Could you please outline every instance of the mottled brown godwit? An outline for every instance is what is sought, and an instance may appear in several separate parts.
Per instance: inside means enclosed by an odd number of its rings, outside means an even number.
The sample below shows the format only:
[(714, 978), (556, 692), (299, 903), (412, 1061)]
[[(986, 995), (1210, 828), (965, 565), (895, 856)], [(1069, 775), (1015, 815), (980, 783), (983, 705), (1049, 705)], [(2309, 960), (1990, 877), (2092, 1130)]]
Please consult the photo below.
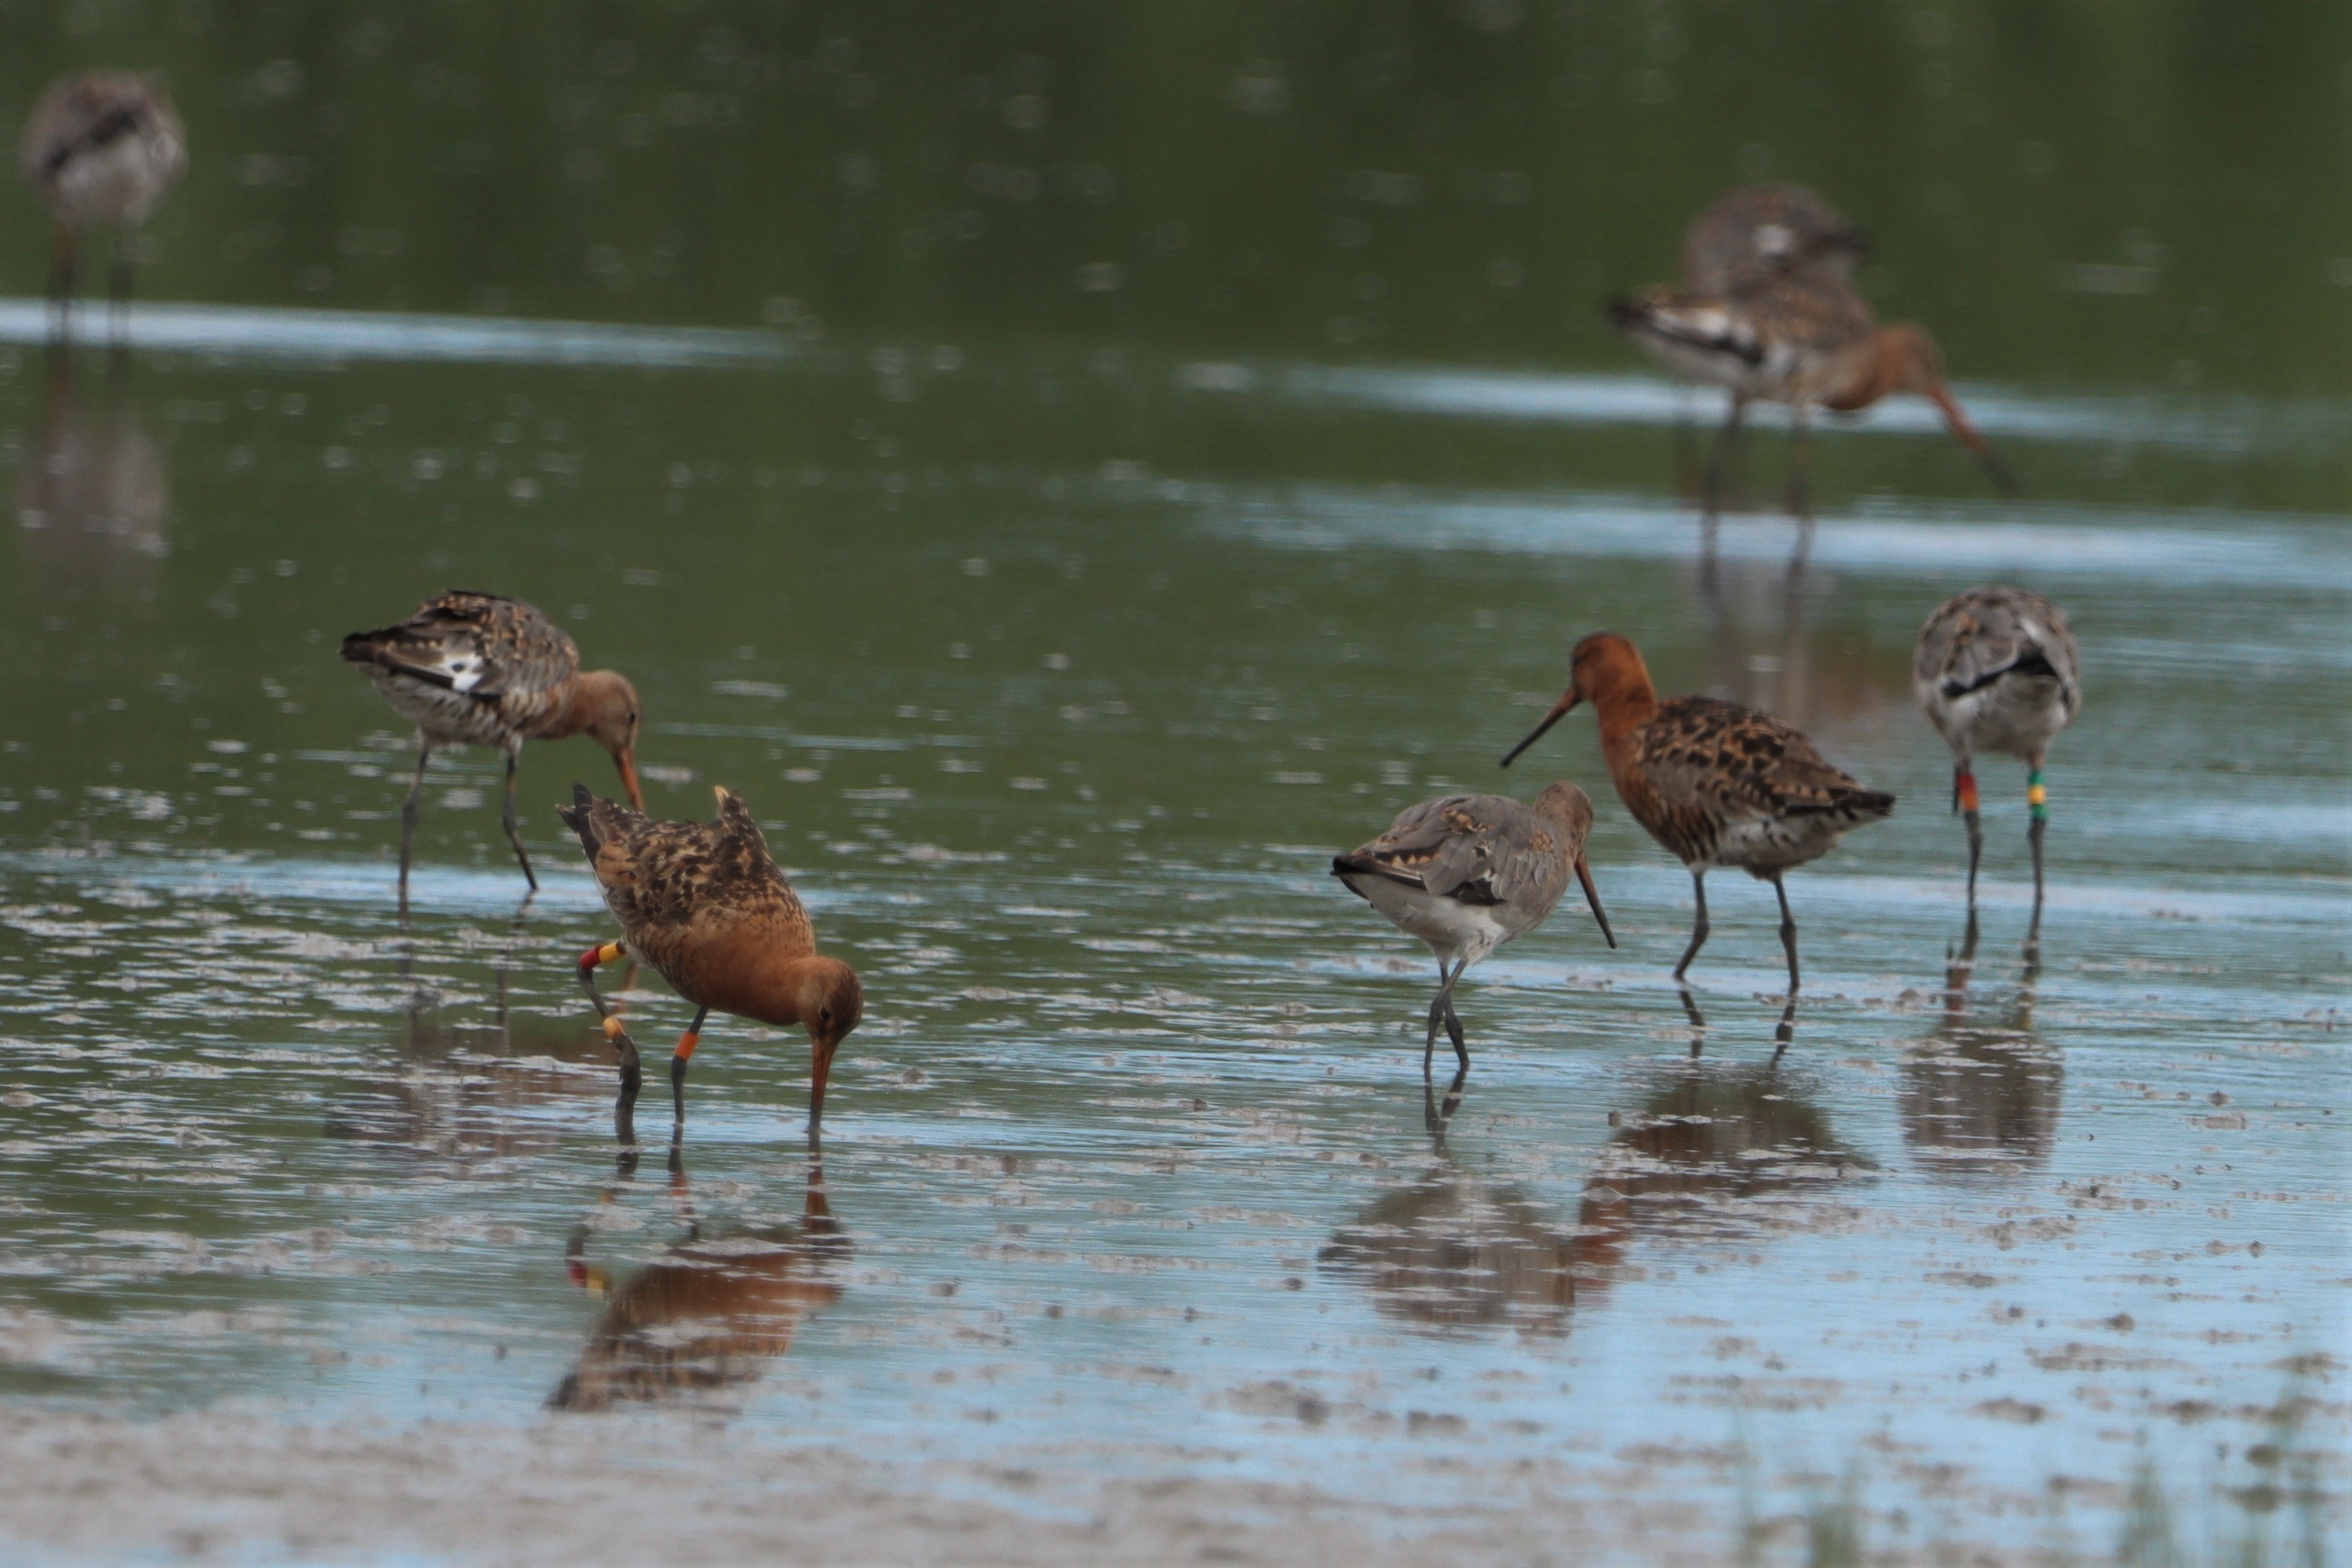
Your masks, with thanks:
[(625, 954), (650, 963), (698, 1012), (675, 1048), (670, 1068), (676, 1121), (684, 1123), (686, 1074), (704, 1020), (714, 1010), (777, 1026), (803, 1026), (814, 1048), (809, 1130), (816, 1137), (831, 1065), (838, 1045), (862, 1019), (863, 994), (858, 977), (846, 963), (817, 953), (813, 921), (768, 851), (763, 837), (740, 795), (719, 787), (718, 816), (709, 824), (654, 820), (575, 785), (574, 804), (559, 813), (579, 837), (624, 940), (591, 949), (579, 961), (579, 975), (620, 1056), (621, 1084), (615, 1123), (624, 1141), (633, 1138), (632, 1113), (642, 1079), (637, 1048), (596, 990), (593, 970)]
[(1910, 322), (1880, 326), (1850, 277), (1861, 237), (1810, 192), (1775, 197), (1770, 189), (1732, 192), (1699, 217), (1686, 239), (1683, 287), (1609, 300), (1605, 308), (1618, 327), (1682, 377), (1727, 388), (1729, 406), (1707, 463), (1704, 518), (1710, 544), (1721, 502), (1725, 462), (1749, 402), (1767, 401), (1788, 405), (1793, 417), (1789, 508), (1810, 528), (1809, 450), (1812, 411), (1857, 412), (1897, 393), (1915, 393), (1936, 404), (1955, 437), (1979, 458), (2005, 491), (2017, 492), (2015, 479), (1963, 413), (1947, 384), (1942, 353), (1926, 330)]
[(1913, 689), (1919, 705), (1955, 754), (1954, 808), (1964, 816), (1969, 844), (1968, 895), (1971, 910), (1982, 842), (1979, 798), (1971, 758), (1979, 751), (2011, 754), (2025, 762), (2035, 894), (2028, 943), (2038, 938), (2043, 899), (2043, 839), (2048, 815), (2042, 769), (2049, 744), (2075, 719), (2081, 701), (2076, 643), (2061, 612), (2047, 599), (2021, 589), (1998, 586), (1964, 591), (1936, 609), (1921, 628), (1915, 649)]
[(537, 881), (520, 836), (516, 805), (517, 763), (523, 742), (589, 734), (610, 752), (633, 804), (644, 809), (635, 755), (641, 718), (636, 692), (625, 678), (611, 670), (583, 671), (572, 639), (535, 606), (513, 598), (453, 589), (424, 603), (407, 622), (345, 637), (341, 647), (343, 659), (364, 667), (387, 702), (419, 728), (419, 756), (411, 790), (403, 807), (399, 887), (404, 903), (425, 767), (435, 748), (480, 744), (497, 746), (507, 754), (502, 826), (532, 889)]
[(1774, 885), (1779, 900), (1791, 997), (1801, 984), (1796, 931), (1782, 879), (1785, 871), (1824, 855), (1850, 829), (1885, 818), (1895, 802), (1893, 795), (1868, 790), (1822, 759), (1806, 736), (1759, 710), (1706, 697), (1684, 697), (1659, 703), (1644, 663), (1633, 644), (1620, 635), (1603, 632), (1586, 637), (1574, 649), (1570, 687), (1538, 726), (1502, 760), (1506, 767), (1578, 703), (1590, 700), (1598, 711), (1603, 752), (1612, 783), (1628, 809), (1654, 839), (1683, 861), (1693, 876), (1696, 911), (1691, 940), (1673, 974), (1680, 982), (1709, 933), (1703, 878), (1710, 868), (1738, 868)]
[(60, 79), (36, 103), (19, 147), (22, 172), (51, 208), (55, 222), (51, 295), (58, 337), (68, 334), (79, 234), (103, 226), (118, 231), (110, 279), (118, 339), (131, 289), (133, 258), (132, 231), (143, 223), (186, 167), (184, 129), (168, 97), (154, 79), (131, 73), (98, 72)]
[(1405, 933), (1425, 942), (1439, 961), (1441, 985), (1429, 1008), (1423, 1073), (1429, 1069), (1438, 1028), (1444, 1026), (1463, 1068), (1468, 1066), (1465, 1032), (1451, 1001), (1454, 986), (1466, 968), (1541, 922), (1560, 900), (1572, 875), (1580, 884), (1610, 946), (1615, 945), (1586, 861), (1584, 847), (1594, 816), (1591, 799), (1574, 784), (1558, 781), (1544, 787), (1531, 805), (1498, 795), (1452, 795), (1407, 807), (1383, 834), (1333, 861), (1332, 873)]

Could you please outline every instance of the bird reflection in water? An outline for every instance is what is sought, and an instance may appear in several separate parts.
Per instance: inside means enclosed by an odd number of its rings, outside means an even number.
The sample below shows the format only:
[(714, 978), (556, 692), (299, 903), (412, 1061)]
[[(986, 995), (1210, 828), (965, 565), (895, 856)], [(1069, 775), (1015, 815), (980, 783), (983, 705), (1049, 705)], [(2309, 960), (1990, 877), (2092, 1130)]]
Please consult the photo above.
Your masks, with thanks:
[(1761, 1210), (1756, 1205), (1805, 1202), (1822, 1188), (1870, 1163), (1840, 1145), (1824, 1113), (1806, 1098), (1802, 1085), (1780, 1064), (1794, 1035), (1795, 1004), (1784, 1007), (1775, 1029), (1775, 1050), (1766, 1061), (1714, 1061), (1702, 1055), (1706, 1022), (1686, 993), (1683, 1003), (1694, 1027), (1690, 1056), (1671, 1065), (1647, 1088), (1640, 1110), (1612, 1116), (1617, 1127), (1587, 1185), (1580, 1226), (1584, 1231), (1750, 1234), (1785, 1209)]
[[(493, 965), (491, 1005), (487, 1021), (457, 1022), (446, 1016), (445, 992), (419, 973), (415, 941), (403, 940), (394, 966), (406, 992), (397, 1061), (334, 1102), (325, 1117), (325, 1134), (427, 1159), (500, 1159), (551, 1151), (560, 1140), (556, 1126), (518, 1113), (602, 1094), (610, 1049), (601, 1034), (572, 1021), (509, 1007), (509, 979), (522, 943), (532, 900), (524, 898)], [(617, 991), (613, 1005), (624, 1008), (632, 998)]]
[[(605, 1305), (573, 1368), (547, 1402), (551, 1410), (596, 1411), (631, 1403), (699, 1402), (757, 1381), (770, 1362), (787, 1353), (802, 1321), (838, 1300), (843, 1289), (834, 1279), (852, 1247), (832, 1216), (824, 1184), (821, 1154), (813, 1139), (803, 1214), (798, 1222), (708, 1237), (694, 1216), (679, 1143), (672, 1142), (668, 1163), (671, 1195), (688, 1226), (686, 1237), (644, 1268), (615, 1283), (586, 1258), (593, 1220), (577, 1227), (567, 1248), (567, 1265), (574, 1283), (603, 1299)], [(603, 1201), (616, 1203), (635, 1174), (635, 1149), (623, 1152), (617, 1177)]]
[(2059, 1053), (2040, 1041), (2032, 1027), (2038, 965), (2029, 954), (2015, 989), (1980, 1007), (1969, 993), (1979, 930), (1972, 910), (1960, 944), (1948, 959), (1940, 1019), (1927, 1038), (1914, 1047), (1902, 1061), (1899, 1108), (1906, 1141), (1925, 1167), (1937, 1175), (1961, 1180), (2013, 1173), (2018, 1166), (2045, 1164), (2055, 1146), (2064, 1074)]
[(19, 546), (28, 576), (50, 595), (78, 595), (88, 591), (152, 602), (159, 563), (170, 553), (165, 527), (170, 498), (164, 454), (117, 384), (102, 400), (79, 398), (62, 368), (50, 377), (44, 415), (34, 446), (18, 465), (16, 494)]
[(1325, 1268), (1360, 1279), (1371, 1289), (1377, 1311), (1442, 1333), (1513, 1326), (1528, 1335), (1557, 1336), (1567, 1333), (1579, 1290), (1602, 1288), (1621, 1249), (1618, 1231), (1570, 1226), (1553, 1216), (1517, 1185), (1489, 1184), (1454, 1160), (1445, 1146), (1446, 1126), (1462, 1101), (1466, 1068), (1456, 1074), (1442, 1101), (1425, 1079), (1425, 1118), (1436, 1160), (1414, 1184), (1385, 1194), (1351, 1224), (1340, 1228), (1318, 1256)]

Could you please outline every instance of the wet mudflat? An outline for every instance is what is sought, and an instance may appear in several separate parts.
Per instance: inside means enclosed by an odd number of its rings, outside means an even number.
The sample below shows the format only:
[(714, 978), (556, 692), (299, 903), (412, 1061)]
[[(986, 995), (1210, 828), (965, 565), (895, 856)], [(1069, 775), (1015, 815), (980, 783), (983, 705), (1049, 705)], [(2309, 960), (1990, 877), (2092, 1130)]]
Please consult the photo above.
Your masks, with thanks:
[[(17, 504), (0, 714), (0, 1372), (24, 1559), (218, 1550), (323, 1562), (548, 1560), (616, 1542), (680, 1556), (897, 1560), (1803, 1560), (1823, 1519), (1855, 1518), (1874, 1552), (2102, 1558), (2154, 1508), (2188, 1551), (2343, 1528), (2347, 1275), (2347, 537), (2342, 393), (2258, 342), (2228, 389), (2013, 350), (1987, 326), (1959, 390), (2028, 484), (2009, 502), (1905, 407), (1822, 438), (1819, 535), (1795, 574), (1769, 427), (1711, 574), (1675, 477), (1680, 423), (1714, 417), (1604, 344), (1533, 366), (1398, 315), (1402, 344), (1192, 326), (1181, 310), (1118, 328), (1014, 331), (976, 304), (913, 330), (837, 280), (689, 339), (303, 313), (293, 284), (233, 319), (165, 312), (124, 385), (89, 354), (60, 392), (35, 349), (0, 350), (0, 426)], [(546, 887), (529, 902), (498, 830), (495, 758), (436, 759), (409, 919), (392, 900), (396, 816), (414, 752), (334, 641), (452, 584), (525, 594), (645, 695), (648, 805), (707, 816), (714, 782), (742, 791), (869, 1006), (835, 1067), (820, 1162), (805, 1144), (806, 1040), (724, 1019), (706, 1028), (679, 1145), (650, 1093), (635, 1150), (612, 1140), (613, 1068), (572, 967), (612, 927), (551, 805), (611, 769), (585, 741), (526, 752), (524, 830)], [(1580, 715), (1506, 774), (1495, 763), (1559, 693), (1575, 637), (1605, 626), (1638, 637), (1662, 688), (1766, 705), (1899, 808), (1791, 881), (1808, 985), (1789, 1010), (1768, 888), (1710, 878), (1715, 931), (1686, 999), (1666, 978), (1689, 927), (1688, 879), (1625, 817)], [(1561, 776), (1594, 792), (1593, 871), (1623, 946), (1610, 953), (1573, 903), (1463, 982), (1472, 1069), (1423, 1084), (1420, 1033), (1435, 966), (1327, 876), (1330, 855), (1448, 788), (1534, 790)], [(2083, 643), (2087, 706), (2052, 756), (2051, 894), (2039, 962), (2029, 961), (2022, 768), (1986, 759), (1988, 860), (1972, 931), (1947, 753), (1909, 700), (1910, 638), (1942, 597), (1990, 579), (2032, 585), (2064, 605)], [(322, 303), (444, 307), (425, 231), (385, 252), (370, 218), (337, 266), (415, 292)], [(1913, 271), (1948, 340), (1988, 319), (1924, 256)], [(649, 1054), (689, 1016), (652, 980), (627, 1003)], [(126, 1469), (150, 1479), (103, 1511), (70, 1500)], [(992, 216), (1011, 164), (960, 178)], [(2183, 285), (2227, 314), (2239, 276)]]

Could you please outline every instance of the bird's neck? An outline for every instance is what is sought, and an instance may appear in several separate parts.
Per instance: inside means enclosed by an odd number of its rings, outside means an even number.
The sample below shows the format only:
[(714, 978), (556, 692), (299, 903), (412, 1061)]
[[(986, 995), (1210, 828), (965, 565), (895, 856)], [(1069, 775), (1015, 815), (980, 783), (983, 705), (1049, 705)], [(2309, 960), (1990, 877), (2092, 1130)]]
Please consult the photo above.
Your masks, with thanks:
[(1882, 327), (1868, 339), (1842, 387), (1823, 401), (1823, 406), (1834, 412), (1857, 412), (1896, 392), (1916, 390), (1912, 348), (1908, 336), (1898, 329)]
[(571, 677), (551, 692), (543, 717), (530, 729), (533, 739), (562, 740), (583, 733), (594, 723), (598, 715), (596, 698), (586, 671)]
[(1632, 760), (1635, 734), (1655, 716), (1659, 705), (1653, 688), (1644, 675), (1622, 676), (1601, 686), (1591, 699), (1596, 710), (1604, 757), (1613, 780), (1621, 777)]

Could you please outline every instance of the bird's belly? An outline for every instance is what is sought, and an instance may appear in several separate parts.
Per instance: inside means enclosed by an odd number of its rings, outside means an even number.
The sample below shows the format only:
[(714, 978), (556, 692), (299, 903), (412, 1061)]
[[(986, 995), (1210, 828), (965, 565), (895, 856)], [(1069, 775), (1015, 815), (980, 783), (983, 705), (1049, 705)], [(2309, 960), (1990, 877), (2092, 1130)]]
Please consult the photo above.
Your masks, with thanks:
[(434, 683), (376, 668), (370, 669), (375, 686), (393, 709), (442, 745), (479, 744), (508, 747), (519, 739), (518, 732), (498, 708)]
[(1853, 822), (1823, 815), (1746, 817), (1725, 825), (1706, 864), (1762, 874), (1806, 863), (1827, 853)]
[(1746, 397), (1766, 396), (1777, 378), (1768, 369), (1728, 349), (1716, 349), (1675, 339), (1644, 335), (1636, 340), (1674, 373), (1687, 379), (1726, 387)]
[(1406, 934), (1424, 942), (1446, 963), (1465, 957), (1476, 963), (1515, 934), (1497, 920), (1498, 906), (1468, 904), (1380, 877), (1349, 878), (1349, 885), (1368, 899), (1374, 908)]
[(71, 223), (79, 226), (116, 226), (142, 222), (160, 198), (169, 181), (168, 160), (158, 156), (156, 147), (146, 138), (131, 133), (73, 156), (56, 175), (57, 199)]
[(2047, 748), (2052, 739), (2070, 722), (2060, 682), (2046, 676), (2007, 675), (1989, 685), (1939, 702), (1938, 726), (1951, 743), (1970, 752), (2003, 753), (2028, 759)]

